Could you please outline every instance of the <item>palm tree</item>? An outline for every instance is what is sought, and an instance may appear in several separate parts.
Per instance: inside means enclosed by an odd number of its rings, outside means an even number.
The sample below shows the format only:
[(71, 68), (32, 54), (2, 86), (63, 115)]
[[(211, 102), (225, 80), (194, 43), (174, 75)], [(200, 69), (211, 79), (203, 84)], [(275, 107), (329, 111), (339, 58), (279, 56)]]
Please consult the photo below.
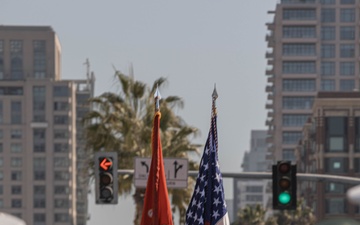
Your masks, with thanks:
[[(90, 99), (94, 109), (84, 117), (84, 123), (86, 127), (86, 142), (90, 157), (97, 151), (114, 151), (118, 152), (119, 169), (130, 169), (134, 168), (134, 157), (147, 157), (151, 156), (151, 141), (152, 123), (154, 112), (154, 99), (153, 97), (157, 84), (160, 88), (167, 80), (161, 77), (155, 81), (151, 88), (141, 81), (136, 81), (132, 75), (128, 76), (119, 71), (115, 71), (115, 77), (120, 89), (119, 93), (106, 92), (97, 97)], [(197, 152), (200, 146), (191, 143), (189, 138), (194, 137), (198, 134), (198, 129), (187, 125), (182, 119), (174, 113), (174, 109), (178, 107), (183, 107), (183, 102), (178, 96), (169, 96), (161, 101), (160, 108), (162, 116), (160, 126), (164, 157), (183, 157), (187, 158), (189, 152)], [(169, 193), (174, 211), (184, 212), (192, 192), (190, 187), (186, 189), (179, 189), (169, 190)], [(136, 211), (134, 221), (135, 225), (140, 223), (142, 213), (143, 201), (145, 190), (144, 188), (136, 188), (133, 197), (136, 207)], [(129, 195), (134, 189), (132, 175), (121, 175), (119, 178), (119, 195)], [(197, 165), (191, 161), (189, 163), (189, 169), (196, 169)], [(193, 182), (189, 179), (189, 185)], [(185, 215), (180, 215), (181, 219)]]

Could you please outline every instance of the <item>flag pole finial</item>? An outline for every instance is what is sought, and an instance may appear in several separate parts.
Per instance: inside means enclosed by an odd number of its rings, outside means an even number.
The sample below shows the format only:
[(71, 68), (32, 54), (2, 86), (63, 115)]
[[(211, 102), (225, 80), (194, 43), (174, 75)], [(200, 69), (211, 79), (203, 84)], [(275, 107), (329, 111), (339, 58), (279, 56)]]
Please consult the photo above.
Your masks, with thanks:
[(214, 89), (212, 95), (213, 102), (212, 103), (212, 107), (214, 115), (218, 114), (217, 113), (216, 106), (216, 99), (218, 98), (218, 94), (216, 88), (216, 82), (214, 85)]
[(161, 97), (159, 90), (158, 85), (157, 83), (157, 87), (156, 90), (154, 94), (155, 104), (155, 112), (156, 112), (160, 111), (160, 102), (159, 104)]

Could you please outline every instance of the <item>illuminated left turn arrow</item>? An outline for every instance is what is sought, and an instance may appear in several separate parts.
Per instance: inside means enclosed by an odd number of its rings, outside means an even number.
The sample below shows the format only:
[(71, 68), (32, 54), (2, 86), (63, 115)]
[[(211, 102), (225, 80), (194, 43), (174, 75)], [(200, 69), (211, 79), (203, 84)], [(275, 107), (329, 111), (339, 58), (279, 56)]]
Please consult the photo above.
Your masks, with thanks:
[(100, 167), (105, 170), (106, 170), (110, 169), (108, 168), (112, 166), (112, 161), (107, 159), (108, 158), (104, 158), (100, 164)]

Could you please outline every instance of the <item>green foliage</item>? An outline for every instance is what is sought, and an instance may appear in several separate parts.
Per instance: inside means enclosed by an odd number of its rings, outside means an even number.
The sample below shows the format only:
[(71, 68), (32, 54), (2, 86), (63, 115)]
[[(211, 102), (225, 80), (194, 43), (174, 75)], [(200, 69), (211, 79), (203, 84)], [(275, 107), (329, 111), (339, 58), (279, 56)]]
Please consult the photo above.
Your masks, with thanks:
[[(166, 83), (166, 79), (162, 77), (156, 80), (151, 87), (140, 81), (135, 80), (133, 76), (128, 76), (116, 70), (115, 76), (119, 89), (119, 93), (106, 92), (89, 100), (94, 109), (86, 115), (83, 121), (86, 128), (86, 137), (87, 149), (90, 161), (89, 166), (91, 171), (93, 164), (93, 153), (99, 151), (114, 151), (118, 152), (119, 169), (134, 169), (134, 157), (151, 157), (151, 140), (154, 112), (154, 94), (157, 86), (161, 87)], [(174, 113), (174, 109), (183, 107), (184, 105), (180, 97), (176, 96), (170, 96), (160, 101), (161, 120), (160, 124), (163, 153), (163, 157), (181, 157), (188, 158), (188, 152), (194, 152), (198, 153), (199, 145), (192, 144), (190, 140), (198, 134), (198, 129), (187, 125), (182, 118), (178, 116)], [(169, 190), (169, 194), (172, 198), (173, 208), (182, 212), (187, 206), (192, 191), (189, 189), (183, 189)], [(133, 175), (121, 175), (119, 178), (119, 195), (129, 194), (134, 190), (133, 179)], [(141, 217), (142, 201), (145, 190), (137, 188), (133, 196), (136, 206), (136, 217), (134, 223), (137, 224), (140, 217)], [(191, 170), (198, 165), (195, 162), (189, 161), (189, 166)], [(190, 177), (189, 187), (194, 182)]]

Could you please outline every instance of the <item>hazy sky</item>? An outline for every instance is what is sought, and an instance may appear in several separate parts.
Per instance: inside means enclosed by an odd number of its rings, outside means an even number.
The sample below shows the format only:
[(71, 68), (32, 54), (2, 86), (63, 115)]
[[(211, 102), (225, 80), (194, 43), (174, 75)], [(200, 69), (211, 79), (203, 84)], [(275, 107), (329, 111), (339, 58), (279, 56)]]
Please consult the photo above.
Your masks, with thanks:
[[(266, 112), (265, 108), (266, 98), (265, 88), (266, 84), (265, 70), (266, 66), (265, 53), (267, 49), (265, 39), (267, 31), (265, 23), (272, 21), (272, 15), (268, 15), (267, 11), (275, 9), (276, 0), (253, 0), (249, 1), (237, 0), (217, 1), (191, 0), (174, 1), (157, 0), (149, 1), (119, 0), (98, 1), (72, 0), (36, 0), (28, 1), (24, 0), (10, 1), (2, 0), (0, 10), (0, 25), (51, 25), (59, 37), (62, 47), (62, 78), (67, 79), (84, 79), (86, 70), (83, 64), (87, 57), (96, 76), (96, 96), (114, 87), (113, 82), (113, 66), (127, 74), (131, 62), (134, 68), (135, 78), (152, 84), (155, 79), (162, 76), (169, 80), (168, 87), (161, 89), (162, 96), (175, 95), (181, 96), (185, 103), (185, 108), (177, 112), (188, 124), (197, 127), (201, 130), (201, 136), (194, 141), (201, 144), (205, 143), (210, 124), (211, 98), (214, 83), (216, 83), (219, 96), (217, 101), (218, 111), (219, 157), (222, 171), (232, 172), (241, 171), (242, 154), (249, 148), (250, 130), (255, 129), (265, 129)], [(105, 220), (113, 224), (131, 224), (134, 216), (131, 196), (125, 199), (121, 198), (118, 206), (94, 206), (93, 194), (90, 194), (90, 217), (89, 225), (97, 225), (104, 221), (103, 213), (107, 211)], [(232, 182), (225, 180), (225, 198), (232, 198)]]

